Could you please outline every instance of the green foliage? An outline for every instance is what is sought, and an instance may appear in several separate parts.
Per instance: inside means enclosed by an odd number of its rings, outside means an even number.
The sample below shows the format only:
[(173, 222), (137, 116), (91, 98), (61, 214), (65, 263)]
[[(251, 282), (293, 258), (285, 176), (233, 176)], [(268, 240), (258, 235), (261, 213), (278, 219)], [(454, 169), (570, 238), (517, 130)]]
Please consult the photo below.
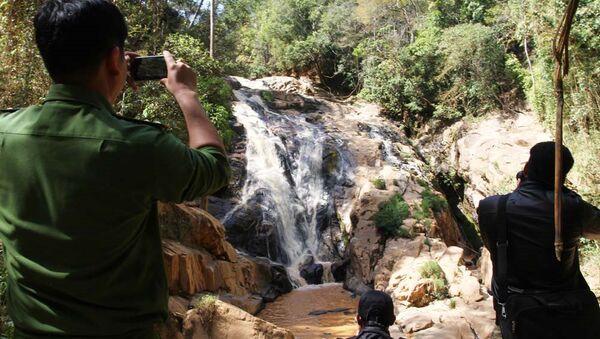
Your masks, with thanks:
[(436, 299), (444, 299), (447, 295), (447, 282), (443, 271), (441, 267), (437, 261), (433, 260), (429, 260), (422, 264), (418, 269), (421, 278), (426, 279), (430, 279), (432, 283), (433, 287), (433, 293)]
[(198, 311), (200, 315), (200, 319), (202, 323), (205, 328), (210, 325), (213, 320), (216, 309), (216, 302), (219, 298), (213, 294), (202, 294), (194, 306)]
[(427, 186), (421, 193), (421, 203), (419, 206), (415, 206), (414, 210), (414, 215), (417, 220), (425, 220), (433, 217), (432, 212), (436, 212), (437, 213), (447, 209), (448, 208), (448, 204), (445, 198), (435, 193)]
[(0, 336), (10, 338), (14, 337), (14, 327), (7, 314), (6, 304), (7, 302), (6, 298), (7, 288), (7, 270), (5, 262), (5, 258), (4, 249), (0, 242)]
[(377, 228), (385, 237), (407, 236), (405, 229), (401, 227), (404, 221), (410, 214), (408, 205), (400, 194), (393, 195), (390, 200), (382, 204), (378, 212), (373, 217)]
[(270, 91), (262, 90), (264, 91), (260, 91), (260, 96), (265, 102), (270, 103), (274, 102), (275, 99), (273, 93)]
[(445, 61), (436, 78), (444, 84), (444, 90), (440, 93), (439, 102), (433, 115), (438, 117), (451, 119), (466, 115), (478, 115), (501, 107), (499, 96), (503, 84), (507, 82), (505, 68), (505, 53), (491, 28), (478, 24), (461, 24), (447, 29), (443, 32), (440, 43), (439, 51)]
[(444, 279), (444, 273), (441, 267), (437, 261), (433, 260), (429, 260), (424, 263), (423, 264), (418, 270), (420, 275), (421, 275), (421, 278), (433, 278)]
[(434, 193), (431, 189), (427, 188), (421, 192), (422, 202), (420, 207), (424, 210), (430, 210), (436, 212), (440, 212), (448, 208), (448, 204), (446, 200), (441, 196)]
[(377, 179), (373, 179), (371, 182), (375, 188), (380, 190), (384, 190), (386, 189), (386, 185), (385, 180), (384, 180), (381, 178), (375, 178)]
[(451, 309), (455, 309), (457, 305), (456, 299), (452, 298), (449, 303), (449, 308)]

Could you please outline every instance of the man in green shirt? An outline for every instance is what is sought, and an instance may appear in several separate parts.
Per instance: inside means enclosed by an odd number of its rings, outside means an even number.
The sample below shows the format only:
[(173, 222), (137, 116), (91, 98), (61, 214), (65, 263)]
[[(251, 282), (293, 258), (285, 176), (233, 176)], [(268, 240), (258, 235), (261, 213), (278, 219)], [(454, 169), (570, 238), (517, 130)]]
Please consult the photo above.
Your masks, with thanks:
[(212, 193), (227, 184), (230, 171), (221, 140), (197, 99), (196, 74), (185, 64), (177, 61), (166, 51), (168, 77), (162, 81), (168, 91), (174, 95), (184, 115), (189, 134), (189, 148), (159, 126), (121, 118), (115, 115), (112, 106), (125, 84), (128, 71), (127, 60), (130, 55), (122, 51), (128, 28), (122, 15), (112, 3), (104, 0), (50, 0), (45, 3), (35, 18), (36, 41), (47, 69), (54, 83), (42, 104), (0, 115), (0, 232), (5, 250), (8, 279), (8, 309), (16, 328), (16, 335), (21, 338), (78, 337), (141, 338), (154, 336), (153, 325), (166, 319), (168, 291), (163, 264), (157, 216), (157, 201), (181, 202)]

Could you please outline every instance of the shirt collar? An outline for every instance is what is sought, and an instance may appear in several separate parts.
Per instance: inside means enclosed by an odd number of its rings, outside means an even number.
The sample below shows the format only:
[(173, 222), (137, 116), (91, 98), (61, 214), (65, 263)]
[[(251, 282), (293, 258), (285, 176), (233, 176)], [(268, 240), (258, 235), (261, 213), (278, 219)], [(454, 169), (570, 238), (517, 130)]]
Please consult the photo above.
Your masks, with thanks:
[(80, 86), (61, 84), (52, 84), (47, 95), (43, 102), (56, 101), (70, 101), (82, 103), (90, 105), (100, 109), (108, 110), (110, 113), (114, 114), (114, 110), (111, 104), (107, 101), (105, 97), (98, 93), (84, 88)]

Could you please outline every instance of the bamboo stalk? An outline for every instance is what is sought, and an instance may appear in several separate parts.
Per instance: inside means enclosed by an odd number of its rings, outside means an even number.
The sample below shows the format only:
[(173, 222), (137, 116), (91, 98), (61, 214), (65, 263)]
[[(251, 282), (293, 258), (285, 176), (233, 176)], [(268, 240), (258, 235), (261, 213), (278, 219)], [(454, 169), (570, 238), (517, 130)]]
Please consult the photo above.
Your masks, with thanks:
[(570, 0), (566, 11), (557, 29), (553, 43), (553, 47), (555, 63), (555, 71), (554, 75), (555, 93), (557, 99), (556, 122), (555, 147), (555, 176), (554, 209), (555, 231), (555, 240), (554, 244), (556, 257), (558, 261), (562, 261), (562, 255), (564, 248), (562, 233), (562, 188), (563, 184), (562, 167), (563, 122), (564, 100), (564, 76), (568, 75), (569, 69), (569, 38), (572, 25), (579, 1), (577, 0)]

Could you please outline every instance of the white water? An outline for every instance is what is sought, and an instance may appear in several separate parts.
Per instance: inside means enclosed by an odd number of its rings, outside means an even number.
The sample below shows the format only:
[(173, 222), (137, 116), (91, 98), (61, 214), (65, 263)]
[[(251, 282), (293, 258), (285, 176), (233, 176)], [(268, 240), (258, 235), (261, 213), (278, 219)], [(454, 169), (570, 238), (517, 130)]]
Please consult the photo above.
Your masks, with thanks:
[[(247, 135), (246, 157), (247, 163), (247, 178), (242, 193), (241, 206), (260, 195), (260, 204), (263, 214), (268, 214), (270, 219), (275, 221), (281, 249), (286, 256), (280, 260), (287, 264), (290, 275), (296, 283), (302, 282), (298, 276), (298, 265), (305, 254), (318, 255), (319, 241), (317, 226), (317, 214), (320, 208), (327, 206), (330, 196), (324, 188), (324, 181), (321, 174), (323, 158), (323, 143), (326, 135), (320, 128), (309, 123), (301, 116), (286, 116), (270, 111), (259, 96), (257, 91), (266, 89), (261, 81), (251, 81), (241, 78), (237, 78), (245, 89), (234, 91), (238, 101), (234, 103), (234, 115), (245, 128)], [(273, 131), (285, 131), (290, 137), (284, 140)], [(235, 208), (223, 219), (225, 220), (236, 212)]]

